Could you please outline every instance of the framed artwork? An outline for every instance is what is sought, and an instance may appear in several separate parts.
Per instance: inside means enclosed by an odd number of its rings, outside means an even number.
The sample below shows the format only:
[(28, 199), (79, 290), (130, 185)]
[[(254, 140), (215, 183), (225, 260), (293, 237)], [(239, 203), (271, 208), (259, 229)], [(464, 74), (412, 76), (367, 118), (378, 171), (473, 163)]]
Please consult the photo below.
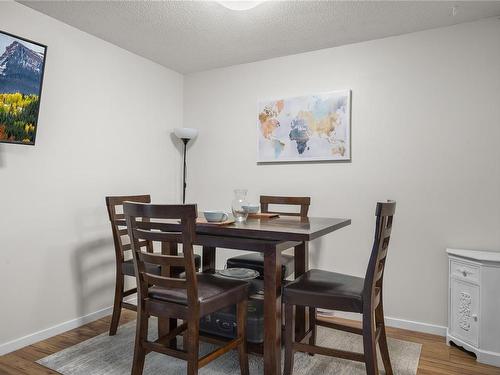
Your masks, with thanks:
[(43, 45), (5, 32), (0, 31), (0, 142), (34, 145), (37, 131), (39, 110), (47, 47)]
[(258, 163), (275, 162), (332, 161), (349, 161), (351, 157), (351, 90), (341, 90), (311, 95), (272, 100), (260, 101), (258, 108)]

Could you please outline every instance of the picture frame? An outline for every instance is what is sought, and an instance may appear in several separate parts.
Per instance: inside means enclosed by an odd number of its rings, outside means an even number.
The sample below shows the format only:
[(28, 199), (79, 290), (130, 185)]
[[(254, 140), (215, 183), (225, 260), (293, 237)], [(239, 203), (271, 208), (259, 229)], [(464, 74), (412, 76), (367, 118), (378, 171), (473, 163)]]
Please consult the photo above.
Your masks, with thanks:
[(38, 123), (48, 47), (41, 43), (4, 31), (0, 29), (0, 143), (5, 143), (29, 145), (35, 145)]
[(326, 161), (339, 161), (346, 162), (351, 161), (351, 89), (345, 89), (307, 95), (265, 100), (259, 100), (257, 126), (258, 130), (257, 151), (257, 163), (303, 162)]

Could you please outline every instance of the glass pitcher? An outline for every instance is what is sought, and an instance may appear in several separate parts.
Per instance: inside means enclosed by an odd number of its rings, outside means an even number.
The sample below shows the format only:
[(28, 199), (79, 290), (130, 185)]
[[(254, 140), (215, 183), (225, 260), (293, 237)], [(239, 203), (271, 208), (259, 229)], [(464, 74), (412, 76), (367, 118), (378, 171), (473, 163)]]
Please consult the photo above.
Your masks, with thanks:
[(232, 212), (234, 217), (237, 222), (245, 222), (248, 216), (248, 212), (247, 207), (248, 207), (248, 203), (246, 199), (248, 190), (244, 189), (237, 189), (233, 191), (235, 195), (232, 204)]

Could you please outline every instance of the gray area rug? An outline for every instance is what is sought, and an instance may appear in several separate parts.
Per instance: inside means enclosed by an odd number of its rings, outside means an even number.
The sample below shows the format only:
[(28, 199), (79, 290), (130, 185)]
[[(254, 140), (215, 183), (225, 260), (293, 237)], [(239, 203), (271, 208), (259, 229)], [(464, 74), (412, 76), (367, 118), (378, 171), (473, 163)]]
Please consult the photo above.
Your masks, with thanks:
[[(120, 327), (116, 336), (111, 337), (105, 333), (37, 361), (40, 364), (64, 375), (117, 375), (130, 374), (135, 332), (135, 322), (131, 322)], [(295, 358), (294, 375), (317, 374), (366, 374), (364, 364), (345, 360), (317, 355), (313, 357), (302, 353), (296, 353)], [(389, 350), (393, 368), (395, 374), (408, 375), (416, 375), (422, 345), (394, 339), (389, 339)], [(360, 336), (349, 333), (318, 327), (318, 344), (324, 346), (346, 350), (362, 352), (362, 341)], [(151, 353), (146, 356), (144, 375), (166, 374), (173, 375), (184, 375), (186, 371), (186, 362), (157, 353)], [(200, 374), (213, 375), (239, 374), (239, 368), (237, 352), (233, 350), (199, 370)], [(250, 374), (263, 374), (263, 364), (262, 357), (250, 355)], [(200, 354), (208, 353), (215, 347), (211, 344), (201, 343)], [(151, 321), (150, 326), (149, 338), (153, 340), (156, 335), (156, 322)]]

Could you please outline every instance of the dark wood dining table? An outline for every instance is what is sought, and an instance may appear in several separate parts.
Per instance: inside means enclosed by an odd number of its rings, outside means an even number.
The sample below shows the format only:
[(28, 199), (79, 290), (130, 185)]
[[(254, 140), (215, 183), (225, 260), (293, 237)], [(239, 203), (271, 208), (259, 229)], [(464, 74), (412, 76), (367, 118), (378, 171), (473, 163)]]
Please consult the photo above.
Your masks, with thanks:
[[(264, 256), (264, 339), (262, 346), (265, 375), (276, 375), (281, 374), (281, 290), (282, 284), (281, 275), (281, 252), (294, 247), (294, 268), (295, 278), (308, 271), (309, 246), (310, 241), (347, 226), (351, 223), (350, 219), (336, 218), (306, 218), (283, 216), (282, 217), (257, 219), (250, 218), (241, 223), (236, 222), (228, 225), (197, 224), (195, 244), (203, 247), (202, 254), (202, 272), (214, 273), (216, 262), (216, 249), (221, 248), (261, 252)], [(295, 329), (297, 337), (303, 337), (306, 331), (306, 316), (304, 308), (298, 307), (296, 311)], [(159, 322), (160, 335), (172, 328), (178, 323), (174, 320)], [(177, 253), (177, 245), (171, 244), (162, 248), (163, 254), (172, 254)]]

